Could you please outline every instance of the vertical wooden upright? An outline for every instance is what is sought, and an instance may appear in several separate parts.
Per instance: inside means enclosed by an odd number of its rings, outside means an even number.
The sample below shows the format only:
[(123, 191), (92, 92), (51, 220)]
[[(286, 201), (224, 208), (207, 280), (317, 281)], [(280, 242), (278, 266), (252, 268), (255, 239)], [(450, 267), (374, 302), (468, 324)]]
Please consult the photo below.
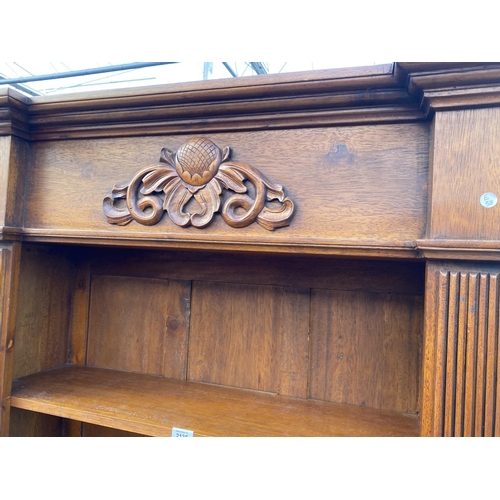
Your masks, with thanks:
[(12, 378), (13, 353), (15, 337), (17, 292), (20, 260), (20, 243), (11, 240), (16, 240), (20, 232), (20, 227), (22, 222), (23, 202), (24, 171), (27, 159), (28, 149), (27, 144), (21, 139), (11, 136), (2, 136), (0, 140), (0, 403), (1, 407), (0, 416), (0, 436), (8, 435), (10, 408), (10, 395)]
[(18, 243), (0, 244), (0, 402), (1, 406), (0, 419), (0, 436), (8, 436), (10, 408), (10, 395), (12, 380), (13, 350), (15, 337), (17, 290), (20, 256), (20, 246)]
[(494, 199), (500, 196), (500, 107), (492, 108), (456, 110), (436, 113), (434, 121), (433, 156), (431, 167), (431, 186), (427, 241), (420, 244), (429, 259), (427, 265), (425, 309), (426, 313), (425, 326), (422, 409), (422, 434), (426, 436), (500, 436), (500, 412), (497, 408), (500, 387), (498, 383), (499, 363), (499, 301), (500, 257), (498, 252), (500, 236), (500, 204)]

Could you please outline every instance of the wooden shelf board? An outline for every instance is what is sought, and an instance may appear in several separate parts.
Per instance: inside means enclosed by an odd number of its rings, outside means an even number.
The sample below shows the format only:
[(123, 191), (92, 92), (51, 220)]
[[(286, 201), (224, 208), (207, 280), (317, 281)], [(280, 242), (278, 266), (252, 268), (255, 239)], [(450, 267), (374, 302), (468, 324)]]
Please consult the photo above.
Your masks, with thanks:
[(14, 407), (153, 436), (171, 436), (172, 426), (194, 431), (195, 436), (416, 436), (419, 432), (419, 416), (319, 401), (295, 399), (272, 394), (205, 384), (168, 379), (154, 376), (75, 365), (66, 365), (56, 369), (35, 374), (14, 381), (10, 405)]

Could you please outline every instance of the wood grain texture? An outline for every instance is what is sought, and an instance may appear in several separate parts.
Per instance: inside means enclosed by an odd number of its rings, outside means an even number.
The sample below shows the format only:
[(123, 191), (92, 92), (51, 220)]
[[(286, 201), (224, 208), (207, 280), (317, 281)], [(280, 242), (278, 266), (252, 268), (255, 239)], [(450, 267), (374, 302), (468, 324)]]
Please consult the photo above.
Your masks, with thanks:
[(15, 334), (16, 314), (18, 295), (18, 285), (20, 261), (20, 245), (16, 243), (12, 244), (5, 244), (0, 246), (0, 437), (8, 435), (10, 418), (10, 398), (12, 378), (13, 353), (15, 340)]
[(498, 355), (499, 343), (499, 267), (492, 265), (481, 268), (433, 263), (429, 265), (428, 286), (432, 293), (426, 300), (436, 302), (436, 307), (426, 303), (427, 311), (432, 311), (426, 317), (426, 336), (425, 345), (426, 359), (423, 376), (428, 383), (424, 385), (422, 431), (423, 435), (446, 436), (499, 436), (497, 401), (499, 359)]
[(103, 367), (185, 379), (190, 307), (190, 282), (102, 276), (94, 276), (92, 282), (88, 341), (87, 364), (91, 366)]
[(68, 334), (70, 323), (72, 296), (74, 284), (74, 268), (64, 249), (40, 246), (22, 246), (16, 331), (16, 343), (13, 376), (19, 377), (60, 365), (68, 361)]
[(268, 255), (245, 253), (182, 251), (151, 251), (134, 249), (104, 248), (87, 249), (92, 274), (169, 279), (272, 285), (287, 287), (343, 290), (418, 295), (424, 295), (424, 284), (425, 263), (421, 262), (378, 260), (366, 260), (312, 256), (290, 255)]
[[(305, 94), (326, 93), (332, 91), (332, 86), (339, 91), (366, 87), (375, 88), (384, 88), (392, 82), (393, 64), (382, 64), (362, 67), (329, 69), (323, 70), (238, 78), (219, 79), (212, 81), (183, 82), (172, 85), (155, 85), (144, 88), (108, 90), (49, 96), (41, 96), (27, 99), (24, 95), (10, 89), (10, 93), (32, 104), (33, 115), (41, 116), (46, 111), (64, 111), (71, 107), (73, 111), (87, 111), (119, 109), (130, 103), (135, 107), (146, 106), (157, 104), (180, 104), (190, 100), (203, 102), (212, 100), (216, 101), (226, 97), (243, 99), (251, 97), (258, 100), (264, 97), (283, 97), (300, 93)], [(2, 100), (3, 91), (0, 95), (0, 103)]]
[(456, 89), (449, 89), (449, 88), (431, 91), (425, 91), (422, 101), (422, 112), (426, 115), (433, 112), (451, 110), (473, 108), (477, 107), (498, 106), (500, 103), (500, 86), (497, 81), (494, 85), (482, 85), (479, 87), (464, 87)]
[(496, 261), (500, 260), (500, 240), (480, 240), (436, 239), (432, 240), (428, 239), (417, 240), (417, 247), (424, 258), (438, 260), (459, 260)]
[(416, 105), (408, 96), (404, 85), (394, 79), (392, 63), (362, 68), (319, 71), (189, 83), (151, 87), (147, 89), (89, 93), (72, 96), (30, 99), (30, 137), (35, 140), (73, 138), (145, 135), (232, 130), (254, 130), (276, 128), (371, 122), (392, 122), (423, 118)]
[(419, 98), (422, 110), (426, 116), (430, 113), (439, 110), (445, 110), (476, 107), (495, 106), (500, 102), (500, 68), (497, 62), (492, 64), (476, 62), (477, 63), (462, 63), (458, 65), (454, 63), (398, 63), (395, 71), (402, 70), (401, 80), (406, 83), (409, 94)]
[(78, 364), (85, 364), (87, 351), (90, 294), (91, 280), (90, 267), (88, 261), (75, 257), (74, 264), (76, 268), (74, 286), (72, 297), (68, 345), (68, 362)]
[(255, 224), (245, 228), (229, 228), (218, 215), (208, 228), (179, 227), (166, 216), (155, 226), (145, 227), (133, 222), (126, 226), (109, 226), (102, 211), (102, 200), (118, 179), (126, 180), (144, 165), (156, 163), (158, 152), (163, 146), (176, 151), (185, 141), (185, 136), (174, 136), (36, 143), (33, 147), (31, 167), (28, 171), (25, 232), (28, 237), (69, 238), (125, 239), (139, 243), (142, 237), (147, 245), (156, 244), (186, 246), (199, 244), (215, 248), (221, 244), (235, 249), (245, 244), (263, 252), (269, 246), (280, 247), (289, 252), (297, 252), (297, 248), (320, 252), (337, 242), (352, 249), (362, 246), (373, 247), (374, 251), (388, 247), (406, 252), (411, 249), (415, 239), (423, 237), (426, 215), (429, 138), (428, 124), (408, 124), (352, 127), (214, 134), (207, 137), (219, 146), (231, 146), (234, 161), (245, 163), (265, 173), (266, 177), (279, 180), (297, 208), (292, 225), (271, 233)]
[(500, 132), (500, 108), (492, 108), (444, 112), (437, 113), (434, 120), (433, 153), (431, 176), (430, 217), (429, 221), (428, 238), (432, 239), (485, 240), (500, 240), (500, 203), (492, 208), (485, 208), (479, 203), (483, 193), (492, 192), (500, 196), (500, 146), (498, 139)]
[[(27, 245), (23, 244), (20, 255), (20, 266), (17, 311), (15, 348), (13, 364), (10, 371), (10, 377), (19, 377), (57, 366), (68, 361), (68, 330), (70, 322), (71, 298), (74, 282), (74, 268), (64, 249)], [(9, 434), (13, 436), (61, 436), (63, 431), (61, 419), (39, 413), (23, 412), (14, 409), (11, 413)]]
[(286, 394), (303, 398), (307, 397), (308, 333), (309, 291), (268, 286), (194, 282), (192, 294), (192, 316), (190, 338), (188, 380), (198, 381), (270, 392)]
[(15, 137), (0, 137), (0, 226), (7, 229), (18, 228), (22, 227), (22, 221), (24, 205), (24, 188), (25, 172), (27, 167), (28, 153), (29, 145), (24, 141)]
[(29, 97), (22, 93), (17, 91), (10, 87), (0, 89), (0, 136), (15, 136), (22, 139), (29, 139), (29, 127), (28, 108), (31, 101)]
[(420, 357), (423, 303), (420, 297), (319, 290), (313, 290), (311, 305), (311, 375), (310, 398), (349, 404), (414, 413), (419, 412)]
[(167, 320), (165, 334), (165, 353), (163, 361), (163, 376), (183, 380), (187, 378), (187, 370), (189, 335), (191, 312), (191, 283), (187, 281), (171, 280), (169, 283), (169, 299), (167, 309)]
[[(408, 260), (422, 260), (422, 255), (415, 247), (414, 241), (350, 240), (317, 240), (308, 245), (306, 238), (300, 241), (293, 247), (288, 240), (284, 241), (270, 240), (255, 245), (255, 240), (251, 238), (244, 238), (240, 241), (233, 238), (221, 238), (214, 242), (200, 238), (178, 239), (170, 240), (166, 238), (144, 237), (144, 234), (132, 234), (108, 238), (104, 235), (90, 231), (80, 231), (70, 232), (66, 230), (53, 232), (48, 229), (23, 229), (21, 233), (23, 241), (33, 243), (65, 244), (78, 245), (95, 245), (113, 247), (118, 246), (170, 250), (174, 249), (231, 252), (315, 255), (324, 256), (358, 258)], [(19, 233), (10, 235), (10, 239), (21, 238)]]
[(4, 137), (0, 137), (0, 178), (2, 182), (0, 184), (0, 226), (6, 226), (6, 213), (8, 193), (8, 180), (10, 168), (10, 156), (12, 139), (9, 135)]
[(85, 367), (74, 365), (51, 371), (40, 373), (14, 382), (12, 405), (18, 408), (28, 409), (132, 432), (156, 436), (170, 436), (173, 426), (193, 430), (196, 436), (417, 436), (419, 431), (419, 418), (399, 413), (317, 401), (304, 400), (243, 390), (169, 379), (147, 375)]
[(277, 345), (278, 354), (277, 359), (279, 370), (276, 382), (279, 395), (307, 398), (308, 384), (308, 372), (310, 352), (310, 289), (283, 288), (282, 316)]

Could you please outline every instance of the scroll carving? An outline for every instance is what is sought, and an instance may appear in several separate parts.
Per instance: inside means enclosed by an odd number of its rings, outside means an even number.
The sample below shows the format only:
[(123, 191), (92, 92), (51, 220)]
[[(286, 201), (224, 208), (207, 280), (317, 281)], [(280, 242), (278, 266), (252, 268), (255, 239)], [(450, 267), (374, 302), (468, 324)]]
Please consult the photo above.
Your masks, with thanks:
[[(182, 227), (193, 226), (199, 228), (203, 228), (209, 225), (215, 213), (219, 211), (224, 221), (231, 227), (242, 228), (256, 222), (269, 231), (287, 226), (294, 213), (294, 202), (285, 195), (282, 186), (271, 182), (258, 170), (243, 163), (230, 161), (230, 148), (226, 147), (222, 150), (210, 140), (202, 137), (196, 137), (190, 139), (175, 152), (162, 148), (159, 163), (143, 168), (128, 182), (115, 184), (110, 195), (105, 198), (102, 205), (109, 224), (125, 225), (133, 220), (144, 225), (155, 225), (161, 220), (165, 210), (174, 223)], [(190, 211), (185, 207), (193, 197), (198, 203), (197, 211)], [(221, 205), (221, 195), (223, 189), (235, 192)], [(254, 186), (251, 196), (244, 181), (248, 181)], [(278, 201), (278, 207), (267, 205), (274, 200)], [(120, 200), (125, 200), (125, 206), (120, 206)]]

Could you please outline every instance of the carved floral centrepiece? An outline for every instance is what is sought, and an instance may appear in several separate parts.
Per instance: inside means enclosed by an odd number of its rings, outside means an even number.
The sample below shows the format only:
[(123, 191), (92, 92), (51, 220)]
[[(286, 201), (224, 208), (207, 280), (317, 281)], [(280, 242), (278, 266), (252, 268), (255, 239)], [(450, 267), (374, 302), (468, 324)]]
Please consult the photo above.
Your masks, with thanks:
[[(230, 161), (230, 148), (226, 147), (221, 151), (215, 143), (208, 139), (200, 137), (188, 139), (175, 153), (163, 147), (159, 163), (148, 166), (138, 172), (130, 182), (116, 184), (110, 195), (104, 198), (103, 206), (108, 222), (112, 224), (125, 225), (133, 220), (144, 225), (153, 225), (159, 223), (165, 210), (173, 222), (182, 227), (192, 226), (202, 228), (210, 224), (214, 214), (220, 210), (223, 220), (230, 226), (236, 228), (246, 227), (255, 221), (267, 230), (271, 230), (288, 225), (294, 211), (294, 204), (285, 194), (281, 185), (272, 183), (256, 169), (243, 163)], [(234, 192), (220, 208), (222, 189), (226, 189)], [(193, 197), (198, 203), (195, 211), (187, 210), (186, 206)], [(249, 195), (245, 180), (254, 185), (253, 196)], [(265, 203), (278, 199), (279, 207), (270, 207)], [(118, 200), (125, 200), (126, 206), (117, 206)]]

